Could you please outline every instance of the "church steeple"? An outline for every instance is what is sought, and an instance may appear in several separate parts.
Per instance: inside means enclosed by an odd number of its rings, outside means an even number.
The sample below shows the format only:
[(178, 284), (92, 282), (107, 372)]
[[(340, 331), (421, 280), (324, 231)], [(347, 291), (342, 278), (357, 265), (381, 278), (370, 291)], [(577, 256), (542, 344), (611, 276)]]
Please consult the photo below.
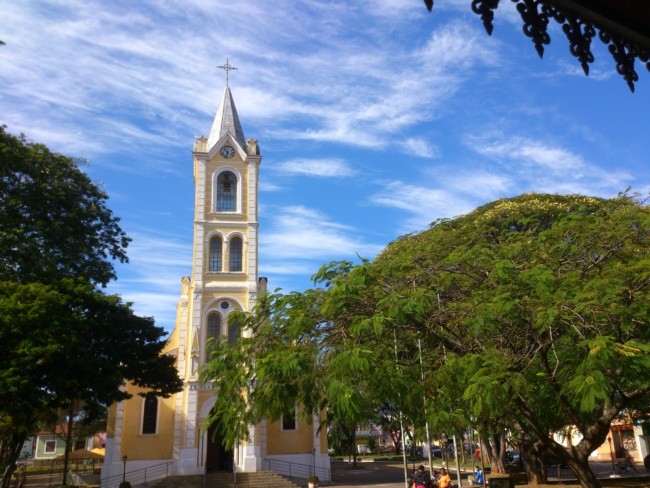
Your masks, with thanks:
[(220, 105), (212, 125), (207, 144), (207, 152), (227, 133), (230, 133), (231, 137), (237, 142), (241, 149), (246, 150), (245, 138), (232, 96), (230, 88), (226, 85)]

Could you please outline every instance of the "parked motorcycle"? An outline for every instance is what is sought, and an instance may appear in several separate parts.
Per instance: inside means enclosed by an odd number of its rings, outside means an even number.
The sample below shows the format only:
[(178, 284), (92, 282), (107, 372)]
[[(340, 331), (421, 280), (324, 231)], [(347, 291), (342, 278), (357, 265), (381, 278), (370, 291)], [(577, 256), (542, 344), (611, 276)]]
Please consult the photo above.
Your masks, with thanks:
[(632, 462), (629, 459), (624, 461), (623, 462), (619, 461), (615, 464), (615, 471), (619, 474), (638, 473), (637, 469), (636, 468)]

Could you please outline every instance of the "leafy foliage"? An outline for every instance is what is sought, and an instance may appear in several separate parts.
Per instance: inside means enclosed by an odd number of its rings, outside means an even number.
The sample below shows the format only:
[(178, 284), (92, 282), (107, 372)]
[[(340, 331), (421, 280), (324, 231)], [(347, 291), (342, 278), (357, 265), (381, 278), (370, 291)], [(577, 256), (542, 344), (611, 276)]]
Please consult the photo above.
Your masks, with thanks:
[(119, 387), (127, 380), (150, 390), (151, 394), (167, 396), (183, 388), (171, 356), (160, 355), (165, 343), (163, 328), (155, 327), (152, 319), (139, 317), (119, 297), (105, 294), (97, 289), (115, 277), (113, 260), (126, 261), (126, 247), (129, 241), (106, 204), (107, 197), (78, 167), (78, 161), (51, 152), (45, 146), (28, 142), (24, 136), (14, 137), (0, 127), (0, 391), (4, 400), (0, 405), (0, 467), (3, 471), (1, 488), (7, 487), (22, 445), (40, 422), (49, 422), (61, 411), (65, 411), (69, 446), (74, 422), (81, 412), (87, 420), (96, 419), (110, 403), (129, 396)]
[[(645, 402), (646, 410), (649, 398), (648, 311), (650, 222), (648, 209), (627, 195), (611, 200), (582, 197), (532, 194), (493, 202), (457, 219), (435, 222), (430, 230), (394, 241), (373, 264), (383, 275), (392, 292), (404, 297), (412, 289), (421, 294), (425, 312), (413, 316), (410, 301), (399, 299), (405, 313), (413, 317), (412, 323), (430, 343), (444, 346), (448, 360), (453, 352), (462, 370), (453, 372), (463, 378), (463, 397), (475, 419), (513, 416), (525, 429), (533, 432), (539, 442), (579, 470), (589, 453), (604, 441), (609, 423), (622, 409)], [(571, 453), (550, 440), (547, 432), (569, 424), (575, 425), (584, 439)], [(438, 386), (448, 388), (437, 375)]]
[[(304, 405), (304, 416), (326, 407), (340, 426), (369, 419), (387, 403), (404, 416), (406, 424), (423, 425), (426, 420), (435, 432), (451, 434), (473, 421), (494, 449), (493, 468), (503, 466), (505, 428), (521, 434), (537, 453), (546, 452), (569, 463), (585, 486), (595, 481), (587, 463), (588, 454), (604, 441), (610, 421), (625, 408), (647, 408), (650, 403), (649, 307), (650, 269), (650, 218), (647, 207), (626, 194), (614, 199), (533, 194), (492, 202), (462, 217), (437, 221), (426, 231), (402, 237), (388, 246), (376, 260), (355, 266), (347, 262), (326, 264), (315, 276), (315, 282), (324, 286), (301, 293), (267, 295), (261, 300), (257, 309), (244, 320), (251, 334), (231, 348), (221, 347), (203, 376), (228, 393), (223, 399), (239, 394), (243, 414), (239, 429), (229, 428), (230, 441), (246, 433), (245, 425), (268, 417), (275, 418), (294, 404)], [(548, 433), (573, 424), (584, 439), (570, 451), (553, 441)], [(226, 401), (217, 400), (217, 415), (230, 420), (236, 414)]]
[(87, 414), (91, 415), (113, 402), (126, 398), (127, 394), (119, 388), (125, 380), (129, 380), (162, 396), (167, 396), (181, 389), (182, 384), (176, 373), (173, 356), (160, 355), (164, 342), (164, 330), (154, 326), (152, 319), (135, 316), (129, 305), (122, 303), (119, 297), (101, 294), (85, 281), (63, 280), (55, 286), (36, 283), (26, 284), (0, 281), (0, 386), (4, 399), (0, 412), (11, 419), (12, 428), (18, 429), (26, 435), (31, 435), (36, 422), (46, 412), (61, 409), (69, 411), (72, 405), (82, 403)]
[(285, 295), (274, 293), (261, 297), (254, 312), (236, 317), (249, 331), (233, 345), (220, 342), (202, 375), (203, 381), (212, 383), (219, 392), (209, 420), (203, 427), (207, 430), (212, 421), (219, 426), (227, 443), (232, 446), (236, 440), (246, 437), (248, 426), (266, 418), (279, 419), (281, 415), (299, 405), (299, 418), (311, 420), (327, 407), (329, 414), (344, 431), (359, 423), (365, 423), (374, 415), (371, 409), (374, 392), (380, 391), (381, 378), (372, 373), (384, 365), (377, 361), (377, 349), (382, 343), (359, 342), (371, 330), (382, 330), (377, 321), (369, 321), (356, 315), (364, 306), (356, 292), (364, 287), (364, 277), (359, 275), (342, 290), (335, 286), (340, 276), (346, 276), (351, 267), (350, 263), (334, 263), (323, 268), (315, 280), (326, 283), (327, 288), (319, 288)]
[(74, 278), (82, 276), (93, 282), (104, 285), (116, 277), (110, 259), (127, 261), (125, 250), (130, 240), (118, 226), (119, 221), (106, 206), (107, 195), (92, 182), (78, 167), (81, 161), (50, 152), (46, 146), (28, 141), (25, 136), (16, 137), (6, 132), (4, 126), (0, 126), (0, 280), (22, 282), (52, 282), (64, 277)]

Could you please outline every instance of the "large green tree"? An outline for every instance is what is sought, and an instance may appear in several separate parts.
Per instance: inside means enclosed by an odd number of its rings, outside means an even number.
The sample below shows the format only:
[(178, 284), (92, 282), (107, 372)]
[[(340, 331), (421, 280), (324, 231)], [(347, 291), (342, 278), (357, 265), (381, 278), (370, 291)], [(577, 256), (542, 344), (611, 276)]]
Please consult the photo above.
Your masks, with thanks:
[[(589, 454), (604, 442), (611, 422), (624, 408), (648, 409), (650, 402), (650, 348), (648, 344), (650, 311), (650, 215), (647, 207), (634, 198), (625, 195), (613, 199), (531, 194), (493, 202), (459, 218), (435, 222), (429, 230), (397, 240), (371, 265), (384, 277), (386, 290), (390, 290), (391, 306), (404, 316), (402, 333), (419, 333), (444, 347), (445, 361), (434, 368), (461, 368), (466, 387), (463, 396), (470, 414), (478, 417), (503, 416), (517, 419), (518, 427), (534, 440), (537, 450), (569, 464), (583, 486), (600, 486), (588, 465)], [(549, 432), (570, 424), (582, 434), (582, 441), (568, 449), (553, 440)]]
[(107, 196), (79, 169), (77, 161), (49, 151), (47, 147), (29, 142), (24, 136), (15, 137), (0, 127), (0, 397), (0, 468), (2, 472), (2, 488), (7, 487), (23, 442), (33, 433), (37, 425), (62, 410), (66, 412), (68, 432), (72, 432), (75, 420), (81, 416), (92, 417), (111, 403), (128, 397), (119, 387), (127, 380), (149, 389), (152, 394), (168, 396), (182, 387), (171, 356), (160, 355), (165, 343), (163, 329), (155, 326), (152, 319), (139, 317), (119, 297), (106, 294), (97, 289), (115, 277), (113, 260), (126, 261), (126, 250), (129, 240), (106, 205)]
[[(129, 397), (120, 387), (125, 379), (150, 390), (152, 394), (167, 396), (180, 390), (182, 384), (175, 369), (173, 357), (162, 354), (164, 330), (153, 325), (152, 319), (139, 317), (117, 296), (103, 294), (86, 282), (66, 279), (54, 286), (50, 284), (0, 282), (0, 389), (3, 393), (2, 413), (11, 419), (13, 436), (3, 440), (15, 456), (27, 436), (31, 435), (38, 419), (47, 412), (61, 410), (67, 414), (68, 450), (75, 421), (82, 411), (87, 415), (99, 412), (110, 403)], [(15, 458), (4, 459), (5, 468), (10, 468)]]

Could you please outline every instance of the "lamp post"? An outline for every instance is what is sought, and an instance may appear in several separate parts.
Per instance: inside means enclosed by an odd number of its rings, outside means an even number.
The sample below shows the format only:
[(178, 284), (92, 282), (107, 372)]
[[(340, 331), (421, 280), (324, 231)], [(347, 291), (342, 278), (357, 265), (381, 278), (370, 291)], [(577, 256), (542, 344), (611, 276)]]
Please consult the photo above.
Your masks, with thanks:
[(612, 466), (612, 471), (615, 475), (615, 473), (614, 456), (612, 446), (612, 440), (611, 436), (608, 436), (607, 439), (609, 447), (610, 453), (610, 458)]
[(127, 455), (124, 455), (122, 459), (123, 461), (123, 482), (127, 481), (125, 479), (126, 469)]

